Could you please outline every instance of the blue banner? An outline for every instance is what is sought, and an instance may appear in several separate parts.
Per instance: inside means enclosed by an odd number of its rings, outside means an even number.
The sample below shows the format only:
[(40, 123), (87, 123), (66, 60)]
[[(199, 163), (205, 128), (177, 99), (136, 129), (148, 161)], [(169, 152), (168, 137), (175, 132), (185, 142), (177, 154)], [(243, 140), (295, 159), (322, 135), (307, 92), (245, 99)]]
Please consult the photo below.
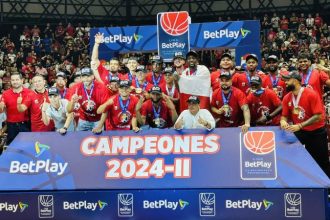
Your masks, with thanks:
[(94, 135), (90, 132), (73, 132), (63, 136), (55, 132), (45, 133), (20, 133), (0, 158), (0, 190), (55, 190), (86, 189), (135, 189), (138, 185), (146, 189), (189, 188), (262, 188), (268, 187), (275, 188), (326, 188), (330, 185), (327, 177), (299, 142), (292, 142), (292, 134), (287, 134), (275, 127), (266, 128), (252, 128), (246, 135), (241, 134), (239, 128), (215, 129), (210, 132), (203, 130), (190, 130), (178, 131), (170, 129), (141, 131), (137, 134), (131, 131), (114, 131), (104, 132), (100, 135)]
[(210, 189), (183, 190), (123, 190), (101, 191), (56, 191), (9, 193), (1, 193), (0, 204), (0, 219), (31, 220), (31, 219), (48, 218), (63, 220), (75, 220), (124, 219), (137, 219), (141, 220), (150, 219), (169, 220), (167, 219), (186, 220), (196, 220), (209, 218), (219, 220), (236, 219), (234, 220), (259, 219), (279, 220), (290, 218), (308, 220), (314, 219), (321, 220), (326, 219), (326, 190), (319, 189)]
[[(260, 46), (259, 42), (260, 36), (260, 22), (255, 20), (256, 21), (244, 21), (222, 22), (194, 23), (189, 25), (189, 30), (190, 48), (197, 50), (210, 49), (214, 49), (222, 47), (234, 48), (238, 51), (243, 50), (247, 47), (254, 50), (247, 52), (260, 55)], [(90, 32), (90, 44), (94, 46), (94, 37), (97, 32), (104, 33), (105, 41), (99, 46), (99, 57), (102, 59), (109, 59), (111, 56), (111, 52), (116, 51), (121, 53), (140, 52), (153, 52), (157, 51), (157, 25), (152, 26), (138, 26), (124, 27), (102, 28), (93, 28)], [(178, 44), (187, 42), (182, 40), (175, 43)], [(240, 63), (240, 56), (235, 62)]]
[(187, 54), (190, 49), (189, 34), (189, 22), (190, 18), (188, 12), (181, 11), (179, 12), (163, 12), (157, 14), (157, 36), (158, 54), (167, 62), (171, 62), (176, 52), (181, 52), (181, 54)]

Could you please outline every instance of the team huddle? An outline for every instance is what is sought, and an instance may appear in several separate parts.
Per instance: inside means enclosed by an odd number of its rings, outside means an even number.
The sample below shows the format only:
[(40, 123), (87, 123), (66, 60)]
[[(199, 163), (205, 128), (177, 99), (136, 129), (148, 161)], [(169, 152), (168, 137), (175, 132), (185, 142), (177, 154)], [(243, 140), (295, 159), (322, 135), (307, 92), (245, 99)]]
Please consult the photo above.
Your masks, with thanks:
[(68, 131), (91, 131), (98, 134), (104, 130), (132, 130), (136, 132), (142, 129), (156, 129), (173, 128), (177, 129), (204, 128), (210, 130), (216, 127), (241, 127), (242, 132), (247, 132), (250, 126), (279, 126), (287, 131), (294, 132), (298, 139), (303, 143), (326, 173), (330, 174), (329, 161), (327, 157), (327, 136), (325, 128), (325, 112), (322, 98), (324, 86), (330, 86), (329, 74), (320, 67), (311, 65), (311, 57), (305, 54), (300, 54), (298, 58), (299, 71), (290, 71), (278, 68), (278, 58), (272, 55), (267, 58), (267, 73), (257, 70), (259, 59), (254, 53), (247, 56), (245, 69), (239, 69), (235, 68), (233, 55), (224, 52), (220, 58), (220, 69), (210, 73), (209, 68), (199, 64), (199, 54), (192, 50), (186, 54), (176, 53), (171, 63), (164, 63), (161, 57), (157, 56), (152, 57), (151, 62), (152, 71), (148, 71), (147, 66), (140, 65), (136, 57), (129, 57), (126, 64), (126, 71), (120, 71), (120, 61), (116, 58), (112, 58), (107, 66), (101, 63), (98, 57), (99, 46), (103, 40), (103, 34), (96, 34), (92, 54), (90, 67), (85, 67), (75, 73), (74, 82), (67, 88), (67, 75), (63, 72), (57, 72), (55, 86), (47, 88), (46, 82), (42, 75), (36, 75), (32, 78), (33, 91), (23, 87), (23, 79), (19, 72), (11, 75), (11, 88), (4, 92), (0, 101), (0, 112), (6, 112), (8, 137), (7, 144), (11, 142), (19, 132), (30, 131), (34, 132), (55, 131), (64, 134)]

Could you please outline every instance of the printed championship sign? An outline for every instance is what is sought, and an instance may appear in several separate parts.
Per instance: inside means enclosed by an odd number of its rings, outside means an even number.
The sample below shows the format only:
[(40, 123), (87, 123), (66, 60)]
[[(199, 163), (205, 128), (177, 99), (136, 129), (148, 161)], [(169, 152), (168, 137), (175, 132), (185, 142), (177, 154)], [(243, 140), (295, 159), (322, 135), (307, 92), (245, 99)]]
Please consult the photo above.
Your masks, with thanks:
[[(183, 188), (223, 188), (234, 187), (238, 188), (263, 187), (303, 187), (305, 183), (318, 188), (328, 184), (328, 178), (298, 141), (289, 140), (278, 128), (272, 127), (266, 129), (262, 128), (251, 128), (249, 132), (242, 134), (240, 128), (223, 128), (210, 131), (199, 129), (193, 129), (177, 131), (172, 129), (144, 130), (137, 133), (130, 131), (106, 131), (99, 135), (95, 135), (91, 132), (68, 132), (64, 137), (57, 132), (27, 133), (20, 133), (0, 158), (0, 187), (4, 190), (38, 190), (113, 189), (136, 189), (136, 186), (142, 186), (146, 189)], [(40, 198), (40, 216), (52, 216), (51, 197)], [(130, 215), (134, 212), (130, 204), (129, 196), (120, 197), (121, 215), (126, 216)], [(211, 200), (211, 195), (206, 194), (201, 197), (201, 215), (213, 215), (212, 206), (206, 206)], [(294, 178), (300, 178), (302, 181), (288, 181), (292, 176), (295, 172)], [(292, 157), (292, 155), (304, 155), (300, 157)]]

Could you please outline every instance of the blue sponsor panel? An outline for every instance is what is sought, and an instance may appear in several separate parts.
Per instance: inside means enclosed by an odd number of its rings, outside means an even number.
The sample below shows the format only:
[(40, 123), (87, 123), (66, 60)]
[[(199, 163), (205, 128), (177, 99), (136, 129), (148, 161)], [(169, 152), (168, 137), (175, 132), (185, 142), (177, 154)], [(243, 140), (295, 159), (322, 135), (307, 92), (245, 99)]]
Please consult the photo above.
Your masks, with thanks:
[(252, 128), (249, 132), (242, 136), (239, 128), (215, 129), (210, 132), (203, 130), (158, 130), (142, 131), (136, 134), (132, 131), (116, 131), (104, 132), (100, 135), (94, 135), (90, 132), (73, 132), (63, 136), (55, 132), (43, 133), (20, 133), (0, 158), (0, 189), (5, 190), (27, 190), (114, 189), (135, 189), (138, 185), (146, 189), (187, 188), (281, 188), (328, 188), (329, 180), (316, 163), (298, 141), (293, 142), (286, 139), (281, 130), (276, 127), (268, 128)]
[(166, 12), (157, 14), (157, 33), (158, 53), (166, 62), (170, 62), (174, 56), (175, 52), (180, 52), (183, 54), (187, 54), (190, 49), (189, 34), (189, 16), (188, 12), (183, 11), (179, 12)]
[(80, 220), (89, 219), (93, 220), (100, 219), (153, 219), (166, 220), (170, 219), (185, 220), (210, 219), (245, 219), (263, 219), (278, 220), (292, 218), (307, 219), (305, 220), (316, 219), (321, 220), (326, 219), (326, 206), (324, 202), (326, 195), (325, 190), (321, 189), (190, 189), (180, 189), (178, 190), (119, 190), (97, 191), (55, 191), (11, 193), (1, 193), (0, 204), (0, 219), (13, 219), (17, 220), (47, 218), (63, 220), (79, 219)]
[[(220, 22), (198, 23), (190, 24), (187, 32), (180, 36), (173, 36), (170, 39), (162, 27), (157, 28), (157, 25), (143, 26), (118, 27), (100, 28), (92, 28), (90, 32), (90, 45), (94, 45), (94, 35), (99, 32), (104, 34), (104, 43), (100, 44), (99, 51), (99, 57), (102, 59), (108, 59), (117, 53), (142, 52), (158, 51), (157, 30), (158, 29), (160, 36), (166, 37), (166, 42), (161, 42), (160, 46), (164, 43), (161, 53), (164, 58), (172, 59), (174, 52), (182, 51), (184, 55), (189, 49), (189, 47), (196, 50), (203, 49), (211, 49), (223, 47), (236, 48), (237, 53), (242, 50), (241, 54), (248, 50), (249, 53), (253, 53), (260, 55), (258, 51), (259, 45), (260, 25), (260, 21), (236, 21), (232, 22)], [(184, 30), (182, 26), (179, 26), (177, 30)], [(173, 29), (166, 29), (172, 34)], [(159, 16), (157, 20), (161, 20)]]

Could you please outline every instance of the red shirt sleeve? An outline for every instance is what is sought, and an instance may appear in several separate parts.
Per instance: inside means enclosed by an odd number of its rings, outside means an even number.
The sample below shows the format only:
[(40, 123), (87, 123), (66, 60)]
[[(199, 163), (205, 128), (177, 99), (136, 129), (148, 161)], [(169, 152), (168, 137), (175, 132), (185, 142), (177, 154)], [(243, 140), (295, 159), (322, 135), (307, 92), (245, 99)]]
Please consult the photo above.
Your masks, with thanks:
[(147, 113), (148, 106), (148, 102), (144, 102), (142, 105), (141, 110), (141, 115), (146, 117)]
[(322, 85), (325, 85), (326, 82), (329, 78), (328, 74), (327, 74), (323, 71), (319, 71), (319, 75), (321, 82)]
[(247, 100), (245, 95), (241, 90), (237, 89), (236, 92), (237, 90), (237, 98), (239, 101), (239, 103), (240, 107), (241, 107), (246, 104), (247, 104)]
[(289, 112), (288, 103), (290, 102), (291, 92), (289, 93), (283, 98), (282, 105), (282, 116), (287, 117), (289, 117)]
[(323, 113), (324, 109), (323, 104), (322, 106), (322, 101), (320, 99), (319, 95), (314, 91), (313, 90), (310, 94), (309, 99), (312, 111), (312, 114), (319, 114)]

